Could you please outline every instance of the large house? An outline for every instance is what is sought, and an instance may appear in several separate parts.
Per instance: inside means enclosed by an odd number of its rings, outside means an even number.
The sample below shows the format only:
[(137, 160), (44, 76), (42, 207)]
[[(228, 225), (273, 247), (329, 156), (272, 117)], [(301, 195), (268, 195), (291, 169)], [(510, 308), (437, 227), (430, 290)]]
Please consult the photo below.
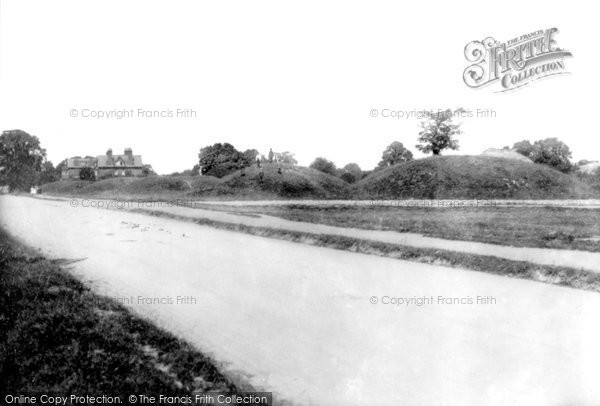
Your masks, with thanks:
[(111, 148), (107, 151), (106, 155), (97, 156), (96, 173), (96, 177), (100, 177), (108, 175), (117, 176), (143, 176), (143, 165), (141, 155), (133, 155), (131, 148), (126, 148), (123, 155), (114, 155)]
[(67, 159), (66, 165), (63, 169), (62, 174), (62, 179), (79, 179), (81, 168), (88, 167), (93, 169), (97, 178), (107, 176), (143, 176), (143, 165), (141, 155), (133, 155), (131, 148), (126, 148), (123, 155), (114, 155), (110, 148), (105, 155), (100, 155), (95, 158), (90, 156), (84, 158), (78, 157), (74, 157)]

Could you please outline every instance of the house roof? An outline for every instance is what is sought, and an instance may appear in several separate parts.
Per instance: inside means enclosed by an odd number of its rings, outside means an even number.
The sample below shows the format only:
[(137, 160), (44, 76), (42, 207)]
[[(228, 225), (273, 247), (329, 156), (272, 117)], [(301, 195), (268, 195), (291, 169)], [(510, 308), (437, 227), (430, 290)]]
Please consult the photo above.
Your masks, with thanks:
[(67, 159), (67, 168), (76, 168), (91, 167), (95, 166), (96, 162), (96, 158), (90, 157), (80, 158), (82, 157), (73, 157)]
[[(98, 168), (142, 168), (143, 166), (141, 155), (134, 155), (130, 156), (124, 155), (117, 155), (113, 154), (111, 157), (104, 155), (100, 155), (96, 157), (97, 163)], [(117, 165), (118, 162), (122, 162), (122, 165)]]

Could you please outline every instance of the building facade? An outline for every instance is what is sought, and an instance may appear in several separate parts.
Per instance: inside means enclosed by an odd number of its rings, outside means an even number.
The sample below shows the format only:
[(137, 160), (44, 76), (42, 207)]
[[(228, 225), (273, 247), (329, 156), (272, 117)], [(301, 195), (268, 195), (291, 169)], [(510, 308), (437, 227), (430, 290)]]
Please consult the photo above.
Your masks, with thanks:
[(80, 172), (82, 168), (87, 167), (95, 169), (96, 165), (96, 158), (89, 156), (83, 157), (75, 156), (77, 157), (68, 158), (65, 167), (63, 167), (61, 174), (61, 179), (80, 179)]
[(109, 149), (105, 155), (99, 155), (96, 159), (97, 161), (95, 173), (97, 178), (105, 176), (143, 176), (143, 165), (141, 155), (133, 155), (131, 148), (126, 148), (123, 155), (114, 155), (112, 149)]
[(99, 155), (95, 157), (87, 156), (83, 158), (78, 156), (76, 157), (68, 158), (65, 166), (62, 171), (61, 175), (62, 179), (80, 179), (80, 172), (85, 166), (93, 169), (97, 179), (99, 178), (113, 176), (143, 176), (144, 164), (143, 166), (141, 155), (133, 155), (132, 148), (125, 148), (123, 155), (113, 154), (112, 149), (108, 150), (105, 155)]

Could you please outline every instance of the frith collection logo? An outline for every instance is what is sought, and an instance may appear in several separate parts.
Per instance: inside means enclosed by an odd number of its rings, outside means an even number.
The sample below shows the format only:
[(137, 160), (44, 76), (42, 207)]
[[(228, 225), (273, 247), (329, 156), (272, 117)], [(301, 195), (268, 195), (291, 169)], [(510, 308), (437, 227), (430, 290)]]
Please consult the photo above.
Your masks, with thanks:
[(570, 52), (557, 47), (554, 37), (558, 30), (557, 28), (550, 28), (519, 36), (506, 42), (501, 43), (490, 37), (480, 41), (473, 41), (467, 44), (464, 51), (466, 59), (471, 63), (465, 70), (463, 76), (464, 81), (469, 87), (476, 88), (499, 82), (500, 88), (497, 92), (504, 92), (519, 89), (539, 79), (556, 75), (566, 74), (564, 58), (572, 56)]

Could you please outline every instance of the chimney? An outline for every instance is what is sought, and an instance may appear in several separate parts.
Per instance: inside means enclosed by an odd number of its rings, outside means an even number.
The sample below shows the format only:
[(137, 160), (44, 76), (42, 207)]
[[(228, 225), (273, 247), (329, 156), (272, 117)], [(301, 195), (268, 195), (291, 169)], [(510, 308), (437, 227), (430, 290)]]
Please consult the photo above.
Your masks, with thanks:
[(109, 148), (106, 153), (106, 154), (108, 157), (112, 157), (112, 148)]
[(125, 157), (124, 161), (125, 160), (126, 165), (134, 165), (134, 159), (132, 153), (132, 149), (130, 148), (125, 148), (124, 153)]

